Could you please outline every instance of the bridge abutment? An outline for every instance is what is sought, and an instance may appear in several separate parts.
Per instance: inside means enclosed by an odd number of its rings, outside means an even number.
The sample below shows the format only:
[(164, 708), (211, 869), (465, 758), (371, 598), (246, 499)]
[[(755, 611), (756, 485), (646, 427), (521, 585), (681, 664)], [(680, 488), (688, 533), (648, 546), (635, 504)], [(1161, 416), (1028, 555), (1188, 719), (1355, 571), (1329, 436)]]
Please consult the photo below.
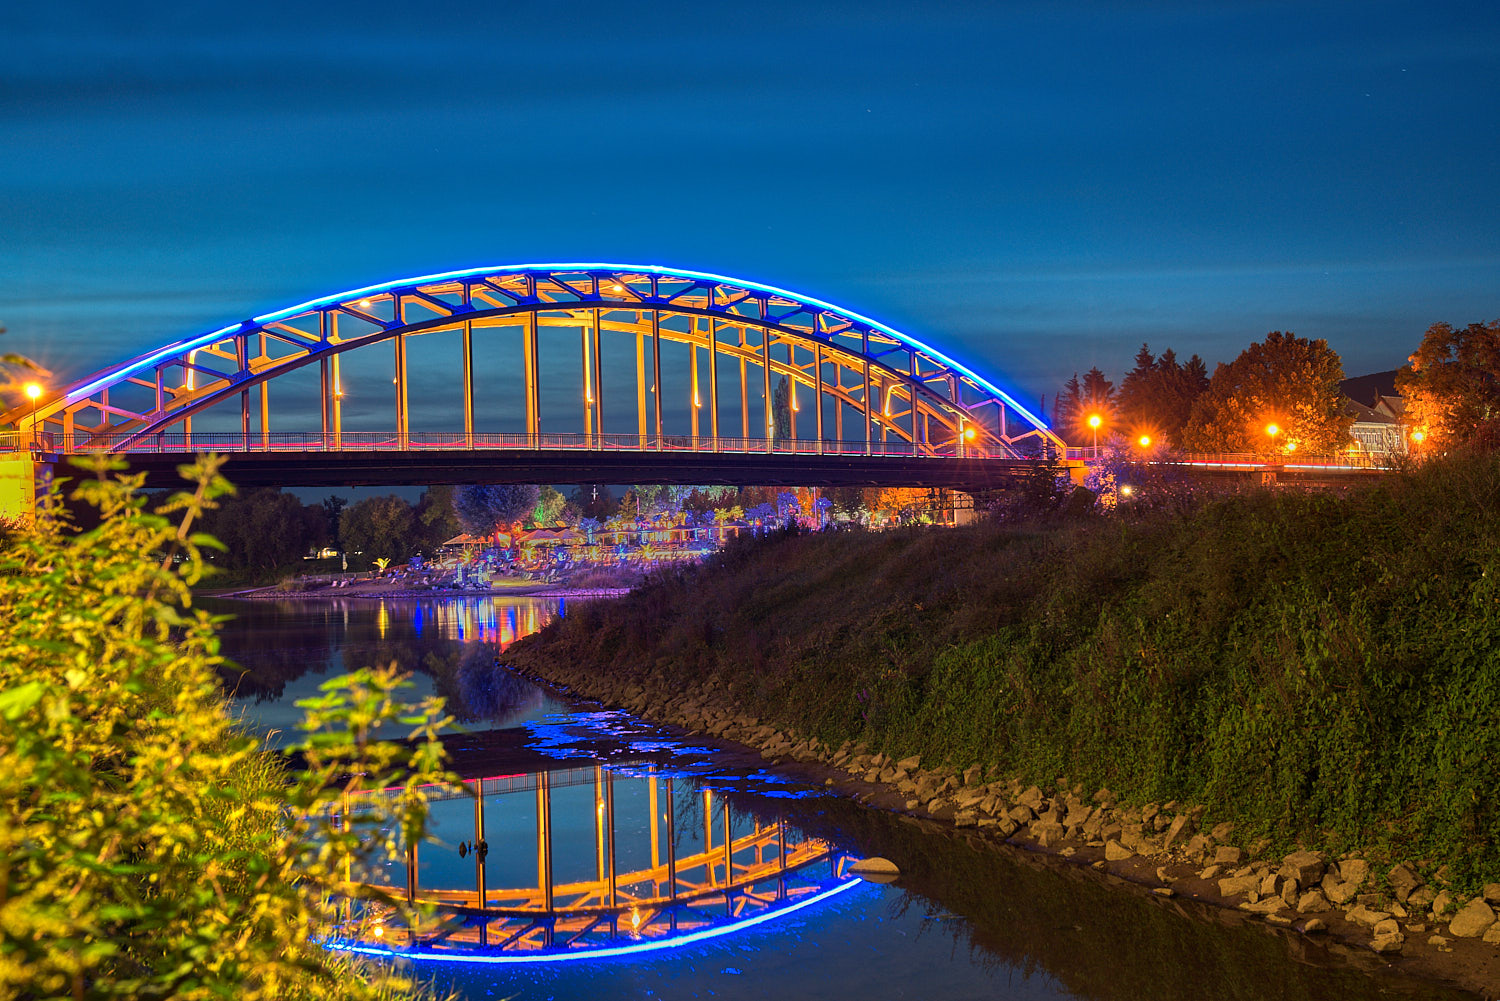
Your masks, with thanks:
[(50, 478), (49, 464), (33, 461), (30, 452), (0, 455), (0, 519), (28, 521), (35, 516), (38, 495)]

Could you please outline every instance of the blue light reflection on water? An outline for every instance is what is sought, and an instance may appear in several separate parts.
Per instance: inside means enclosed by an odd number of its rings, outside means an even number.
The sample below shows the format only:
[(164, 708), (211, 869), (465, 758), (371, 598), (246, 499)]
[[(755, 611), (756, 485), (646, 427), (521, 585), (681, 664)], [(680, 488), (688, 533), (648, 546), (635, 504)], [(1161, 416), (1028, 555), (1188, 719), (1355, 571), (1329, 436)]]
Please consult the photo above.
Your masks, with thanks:
[(722, 938), (692, 943), (661, 952), (556, 964), (534, 964), (518, 967), (476, 967), (425, 962), (410, 963), (408, 970), (466, 998), (543, 998), (565, 1001), (607, 998), (714, 998), (741, 999), (789, 998), (836, 1001), (852, 998), (1010, 998), (1024, 1001), (1074, 996), (1045, 973), (1026, 973), (989, 961), (958, 942), (942, 923), (928, 920), (920, 908), (902, 908), (900, 890), (859, 882), (855, 888), (807, 909)]
[[(809, 799), (824, 796), (825, 792), (773, 771), (724, 767), (718, 749), (669, 738), (657, 727), (618, 709), (556, 713), (521, 722), (533, 747), (558, 760), (593, 759), (601, 739), (623, 744), (630, 753), (659, 759), (666, 755), (672, 774), (693, 779), (701, 786), (718, 791), (751, 791), (770, 798)], [(621, 776), (646, 775), (646, 764), (621, 763), (610, 766)]]
[(813, 895), (790, 904), (756, 914), (743, 920), (720, 924), (670, 937), (578, 951), (552, 951), (536, 953), (505, 953), (478, 951), (445, 953), (426, 950), (393, 950), (356, 943), (336, 941), (328, 943), (330, 949), (417, 962), (435, 962), (480, 965), (517, 965), (599, 961), (687, 947), (698, 943), (741, 933), (772, 921), (788, 920), (795, 912), (819, 905), (835, 896), (856, 888), (862, 882), (857, 877), (836, 882)]

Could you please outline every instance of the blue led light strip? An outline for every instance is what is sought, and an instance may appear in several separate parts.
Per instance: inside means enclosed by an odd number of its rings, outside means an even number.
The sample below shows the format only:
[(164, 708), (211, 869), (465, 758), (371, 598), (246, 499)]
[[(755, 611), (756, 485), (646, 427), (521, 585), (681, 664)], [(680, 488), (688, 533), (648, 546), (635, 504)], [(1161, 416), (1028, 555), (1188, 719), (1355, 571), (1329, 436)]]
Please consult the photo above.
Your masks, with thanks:
[[(877, 329), (964, 375), (1003, 400), (1028, 421), (1040, 429), (1049, 429), (1047, 424), (1020, 404), (1010, 395), (971, 369), (928, 345), (883, 323), (824, 301), (772, 286), (721, 275), (668, 268), (663, 266), (601, 263), (557, 263), (553, 264), (527, 264), (465, 269), (386, 282), (315, 299), (255, 317), (248, 323), (263, 325), (313, 310), (406, 287), (481, 276), (534, 271), (574, 272), (598, 271), (649, 274), (712, 282), (767, 293), (824, 309)], [(86, 385), (69, 393), (65, 402), (75, 403), (120, 378), (176, 354), (206, 346), (233, 334), (248, 325), (242, 321), (201, 336), (181, 341), (102, 373)]]
[(863, 883), (862, 879), (856, 877), (791, 905), (764, 912), (739, 922), (712, 927), (678, 937), (633, 943), (625, 945), (575, 951), (531, 954), (467, 954), (395, 949), (342, 940), (327, 940), (323, 944), (326, 949), (356, 953), (384, 958), (492, 964), (542, 963), (609, 958), (676, 948), (734, 933), (817, 904)]

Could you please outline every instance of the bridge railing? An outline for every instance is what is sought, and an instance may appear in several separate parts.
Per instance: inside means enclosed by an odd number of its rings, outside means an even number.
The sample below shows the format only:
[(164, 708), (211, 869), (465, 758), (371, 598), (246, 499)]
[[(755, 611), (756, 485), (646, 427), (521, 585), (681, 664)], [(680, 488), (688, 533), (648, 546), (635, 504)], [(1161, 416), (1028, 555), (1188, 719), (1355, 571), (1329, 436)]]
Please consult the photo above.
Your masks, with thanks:
[(1271, 457), (1249, 453), (1193, 453), (1174, 456), (1170, 461), (1186, 465), (1232, 469), (1240, 469), (1249, 467), (1268, 468), (1372, 470), (1388, 470), (1394, 467), (1394, 456), (1367, 452), (1346, 453), (1320, 455), (1291, 453)]
[[(1284, 468), (1305, 469), (1389, 470), (1395, 466), (1395, 455), (1360, 451), (1329, 454), (1287, 453), (1271, 456), (1254, 453), (1169, 453), (1152, 455), (1124, 456), (1128, 460), (1153, 463), (1191, 466), (1201, 468), (1242, 469)], [(1086, 463), (1121, 457), (1118, 453), (1107, 450), (1102, 446), (1097, 451), (1091, 446), (1069, 446), (1065, 458)]]
[(377, 432), (349, 431), (334, 433), (266, 432), (71, 433), (42, 432), (0, 432), (0, 452), (31, 451), (47, 455), (105, 453), (298, 452), (508, 450), (557, 451), (630, 451), (797, 455), (835, 455), (1014, 459), (1014, 454), (1004, 446), (891, 441), (741, 438), (682, 435), (557, 433), (530, 434), (524, 433)]

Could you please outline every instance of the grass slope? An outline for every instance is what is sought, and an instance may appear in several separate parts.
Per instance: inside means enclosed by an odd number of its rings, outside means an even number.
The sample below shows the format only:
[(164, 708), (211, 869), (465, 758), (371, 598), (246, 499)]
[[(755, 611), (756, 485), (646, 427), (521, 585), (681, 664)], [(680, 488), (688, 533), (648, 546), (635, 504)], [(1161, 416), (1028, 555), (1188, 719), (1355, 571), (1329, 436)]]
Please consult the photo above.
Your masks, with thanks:
[(956, 530), (780, 536), (730, 549), (706, 565), (659, 576), (622, 600), (587, 604), (507, 652), (511, 662), (546, 675), (549, 664), (585, 664), (664, 693), (718, 680), (747, 712), (835, 745), (851, 737), (898, 756), (921, 752), (925, 763), (974, 764), (1047, 785), (1060, 775), (1137, 801), (1189, 799), (1250, 833), (1337, 850), (1356, 846), (1449, 868), (1460, 884), (1499, 880), (1500, 876), (1500, 462), (1441, 462), (1346, 496), (1258, 491), (1219, 499), (1188, 513), (1092, 518), (1026, 526), (984, 524)]

